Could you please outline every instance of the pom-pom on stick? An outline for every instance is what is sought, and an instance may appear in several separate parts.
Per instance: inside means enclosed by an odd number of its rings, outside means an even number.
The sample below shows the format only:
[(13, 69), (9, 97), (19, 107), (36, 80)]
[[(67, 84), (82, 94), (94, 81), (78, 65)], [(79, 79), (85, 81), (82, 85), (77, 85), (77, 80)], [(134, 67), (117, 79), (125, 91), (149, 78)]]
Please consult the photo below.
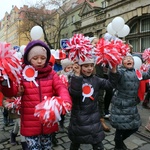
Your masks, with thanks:
[(112, 41), (108, 41), (103, 38), (99, 39), (99, 41), (96, 46), (95, 52), (96, 58), (97, 56), (96, 61), (97, 64), (103, 64), (101, 65), (106, 66), (106, 64), (109, 64), (110, 68), (111, 68), (117, 65), (121, 64), (122, 60), (123, 57), (126, 56), (129, 51), (129, 47), (126, 43), (125, 45), (121, 40), (116, 41), (118, 40), (113, 41), (112, 39)]
[(122, 58), (120, 52), (119, 54), (118, 49), (110, 42), (103, 39), (105, 38), (101, 38), (97, 44), (97, 49), (95, 50), (95, 54), (97, 57), (96, 63), (99, 64), (101, 63), (104, 67), (107, 64), (109, 64), (110, 68), (111, 68), (121, 63)]
[(0, 43), (0, 76), (1, 76), (5, 79), (7, 80), (8, 87), (10, 87), (9, 79), (16, 83), (20, 84), (21, 74), (20, 76), (21, 72), (21, 68), (19, 59), (17, 59), (14, 55), (15, 51), (11, 49), (11, 45), (7, 43)]
[(18, 113), (16, 114), (20, 115), (21, 103), (21, 97), (17, 97), (12, 99), (7, 99), (6, 102), (7, 102), (6, 107), (9, 111), (10, 109), (12, 113)]
[(42, 124), (48, 126), (53, 126), (53, 125), (61, 120), (61, 114), (65, 114), (65, 113), (70, 111), (71, 110), (71, 106), (70, 104), (63, 101), (60, 97), (55, 97), (55, 96), (51, 98), (49, 98), (45, 97), (45, 100), (40, 103), (39, 104), (35, 106), (35, 111), (34, 116), (38, 117)]
[(89, 39), (83, 36), (85, 35), (82, 34), (75, 34), (67, 43), (67, 49), (65, 50), (69, 50), (69, 59), (73, 61), (76, 60), (78, 61), (80, 58), (83, 62), (86, 58), (92, 58), (92, 53), (91, 53), (92, 51), (91, 50), (93, 46), (91, 45), (93, 44), (91, 44)]
[(147, 62), (148, 63), (150, 63), (150, 48), (146, 48), (148, 49), (145, 49), (142, 55), (143, 60)]

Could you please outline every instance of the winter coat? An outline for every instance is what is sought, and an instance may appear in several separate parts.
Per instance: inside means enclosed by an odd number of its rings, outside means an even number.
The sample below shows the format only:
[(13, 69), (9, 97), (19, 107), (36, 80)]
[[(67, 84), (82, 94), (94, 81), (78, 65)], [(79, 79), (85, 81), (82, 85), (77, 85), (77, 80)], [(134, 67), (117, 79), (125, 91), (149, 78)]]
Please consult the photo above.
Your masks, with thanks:
[(37, 70), (38, 72), (38, 77), (36, 77), (36, 81), (39, 86), (37, 87), (33, 82), (31, 83), (22, 77), (22, 84), (24, 88), (24, 92), (22, 96), (21, 105), (21, 134), (24, 136), (35, 136), (43, 134), (50, 134), (58, 130), (58, 125), (56, 122), (53, 126), (49, 127), (43, 125), (39, 120), (39, 118), (34, 116), (35, 106), (41, 102), (43, 101), (45, 96), (49, 97), (56, 96), (56, 95), (61, 97), (62, 99), (71, 104), (72, 104), (72, 102), (68, 91), (66, 87), (62, 82), (57, 74), (52, 68), (51, 66), (48, 66)]
[(116, 74), (111, 73), (110, 80), (106, 80), (93, 75), (89, 77), (83, 76), (79, 76), (79, 77), (74, 75), (70, 78), (69, 85), (69, 91), (72, 98), (72, 102), (73, 102), (69, 127), (68, 128), (68, 135), (71, 141), (76, 143), (85, 144), (95, 144), (101, 142), (104, 138), (104, 134), (101, 123), (100, 122), (100, 115), (99, 111), (98, 102), (99, 90), (102, 89), (108, 89), (113, 87), (111, 86), (115, 86), (115, 80)]
[[(120, 68), (118, 71), (120, 76), (119, 78), (115, 92), (111, 102), (111, 118), (110, 116), (111, 124), (112, 126), (117, 129), (124, 129), (122, 130), (131, 129), (135, 129), (140, 127), (141, 123), (141, 121), (140, 116), (138, 112), (137, 105), (139, 103), (138, 98), (138, 90), (140, 81), (137, 76), (135, 70), (136, 69), (132, 69)], [(143, 79), (144, 80), (150, 78), (150, 71), (149, 69), (148, 73), (142, 73)]]

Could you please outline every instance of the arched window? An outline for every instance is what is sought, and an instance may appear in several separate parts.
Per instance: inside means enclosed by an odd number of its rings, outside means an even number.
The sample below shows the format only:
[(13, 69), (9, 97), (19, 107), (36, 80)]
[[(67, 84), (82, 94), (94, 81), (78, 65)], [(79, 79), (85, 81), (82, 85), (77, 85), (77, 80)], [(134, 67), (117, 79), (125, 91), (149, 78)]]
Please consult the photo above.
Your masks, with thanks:
[(131, 21), (129, 25), (130, 29), (130, 34), (126, 37), (126, 41), (128, 41), (133, 47), (133, 52), (143, 52), (145, 49), (150, 47), (150, 17), (140, 17), (142, 18), (137, 18)]

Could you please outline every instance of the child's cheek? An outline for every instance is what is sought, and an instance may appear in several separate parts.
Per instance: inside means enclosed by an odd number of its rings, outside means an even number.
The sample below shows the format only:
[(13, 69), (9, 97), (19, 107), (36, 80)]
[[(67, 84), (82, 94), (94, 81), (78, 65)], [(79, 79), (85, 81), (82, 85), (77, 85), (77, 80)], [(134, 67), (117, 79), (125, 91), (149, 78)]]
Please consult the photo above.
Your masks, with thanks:
[(82, 71), (83, 72), (85, 73), (86, 72), (83, 68)]

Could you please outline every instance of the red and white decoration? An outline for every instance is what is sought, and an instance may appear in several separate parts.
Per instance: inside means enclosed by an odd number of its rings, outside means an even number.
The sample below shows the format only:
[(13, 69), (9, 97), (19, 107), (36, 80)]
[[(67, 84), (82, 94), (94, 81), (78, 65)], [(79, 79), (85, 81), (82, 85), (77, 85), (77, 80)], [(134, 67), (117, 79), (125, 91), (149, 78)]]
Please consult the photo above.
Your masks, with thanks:
[(95, 54), (97, 58), (96, 63), (98, 64), (102, 64), (104, 66), (107, 64), (109, 64), (110, 68), (111, 68), (117, 65), (121, 64), (123, 56), (126, 56), (129, 52), (129, 47), (128, 45), (123, 43), (123, 42), (119, 40), (120, 41), (112, 41), (114, 40), (110, 41), (103, 39), (105, 38), (100, 38), (102, 39), (99, 39), (99, 41), (96, 46), (95, 53)]
[(10, 109), (12, 113), (18, 113), (16, 114), (20, 115), (21, 103), (21, 97), (16, 97), (18, 98), (8, 99), (5, 101), (9, 103), (7, 105), (6, 103), (6, 107), (9, 111)]
[(18, 59), (13, 55), (17, 52), (11, 49), (11, 45), (8, 43), (0, 43), (0, 76), (4, 78), (6, 80), (7, 80), (8, 87), (10, 88), (10, 84), (9, 79), (14, 82), (18, 84), (20, 84), (21, 76), (21, 68), (19, 59)]
[(61, 120), (61, 114), (65, 114), (65, 113), (70, 111), (71, 110), (71, 106), (70, 104), (65, 102), (59, 97), (52, 96), (54, 97), (50, 98), (46, 97), (43, 99), (46, 99), (39, 104), (35, 106), (35, 111), (34, 116), (39, 118), (39, 119), (43, 125), (48, 126), (53, 126), (53, 125)]
[(92, 45), (91, 43), (90, 45), (90, 40), (87, 38), (83, 36), (85, 35), (81, 34), (75, 34), (69, 41), (68, 43), (67, 41), (67, 50), (69, 50), (69, 59), (73, 61), (76, 60), (78, 61), (80, 58), (83, 62), (86, 58), (92, 58), (92, 51), (91, 51), (93, 46)]
[(86, 97), (90, 97), (91, 100), (95, 100), (94, 99), (92, 96), (94, 92), (94, 90), (91, 84), (85, 83), (82, 85), (82, 93), (83, 97), (82, 102), (84, 102)]
[(38, 73), (33, 66), (29, 65), (27, 65), (24, 69), (22, 73), (24, 78), (25, 79), (30, 82), (34, 82), (34, 84), (38, 87), (39, 86), (35, 80), (35, 79), (38, 75)]
[(53, 55), (55, 59), (65, 59), (66, 57), (66, 53), (62, 50), (61, 49), (59, 50), (60, 49), (54, 50), (55, 49), (51, 50), (51, 54)]
[(145, 49), (142, 55), (143, 60), (147, 62), (148, 63), (150, 63), (150, 48), (146, 48), (148, 49)]

